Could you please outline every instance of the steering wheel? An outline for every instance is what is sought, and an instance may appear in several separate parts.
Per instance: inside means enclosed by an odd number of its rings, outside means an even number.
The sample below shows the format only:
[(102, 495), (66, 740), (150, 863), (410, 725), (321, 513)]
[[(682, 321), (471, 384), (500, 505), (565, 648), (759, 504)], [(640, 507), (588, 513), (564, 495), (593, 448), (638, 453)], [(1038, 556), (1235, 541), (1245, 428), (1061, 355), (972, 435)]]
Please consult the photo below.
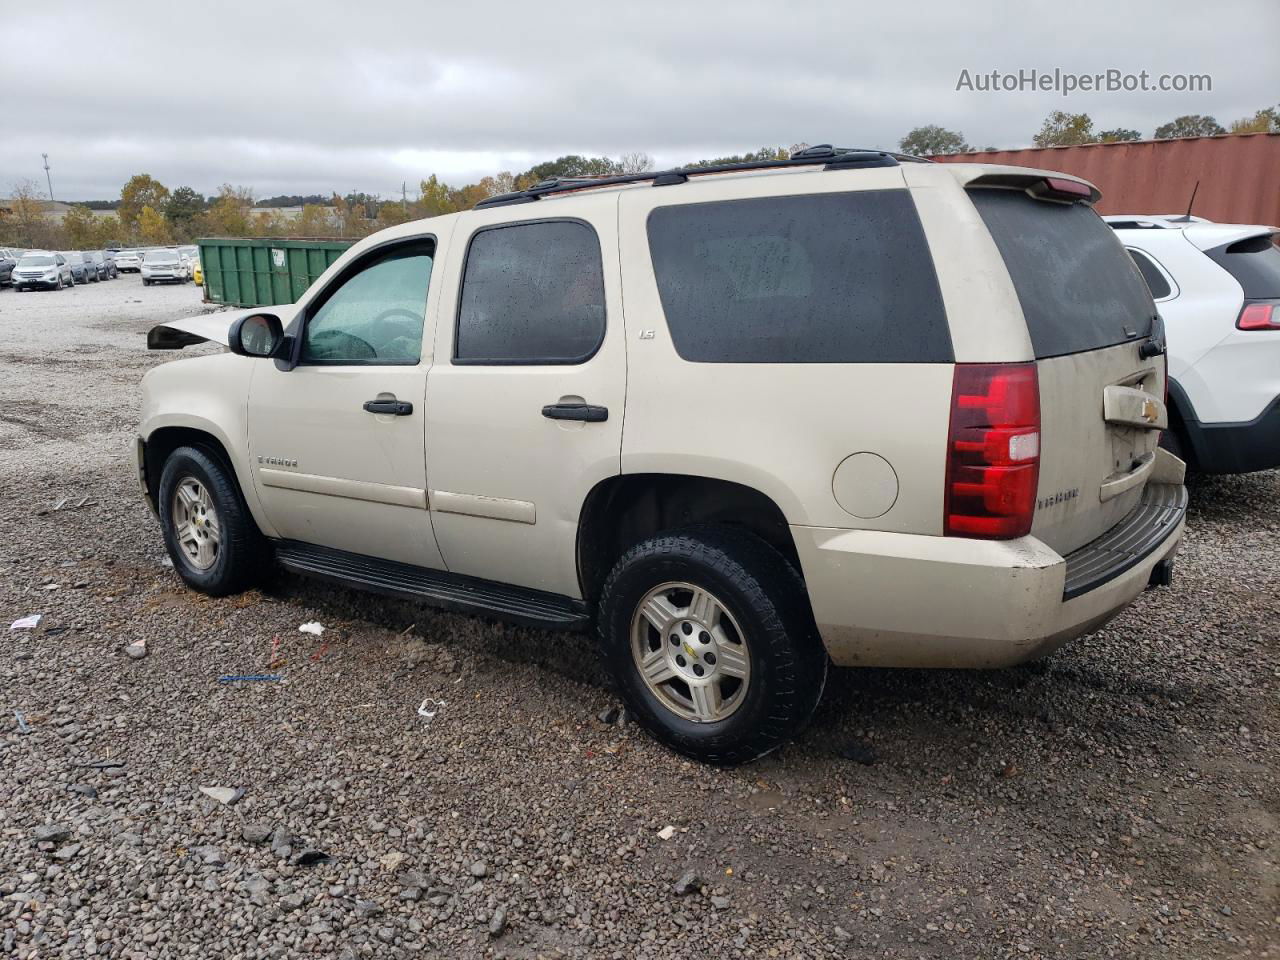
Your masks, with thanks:
[(408, 336), (416, 332), (423, 322), (422, 315), (406, 308), (392, 307), (376, 315), (371, 322), (371, 331), (377, 341), (384, 344), (402, 336)]
[(372, 359), (377, 357), (377, 351), (367, 341), (341, 330), (324, 330), (310, 337), (310, 344), (318, 358)]

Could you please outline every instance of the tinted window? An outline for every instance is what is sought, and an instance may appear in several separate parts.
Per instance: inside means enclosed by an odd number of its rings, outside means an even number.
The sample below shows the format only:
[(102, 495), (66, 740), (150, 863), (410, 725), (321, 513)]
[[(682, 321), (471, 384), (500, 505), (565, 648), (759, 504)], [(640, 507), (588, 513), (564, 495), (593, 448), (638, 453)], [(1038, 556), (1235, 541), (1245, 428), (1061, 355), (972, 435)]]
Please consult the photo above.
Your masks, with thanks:
[(1102, 348), (1150, 334), (1155, 309), (1145, 283), (1112, 230), (1087, 204), (1066, 204), (1035, 200), (1018, 190), (978, 189), (970, 193), (1001, 254), (1017, 292), (1037, 358), (1049, 357)]
[(1280, 248), (1267, 236), (1258, 236), (1207, 251), (1208, 256), (1229, 272), (1241, 284), (1246, 299), (1280, 299)]
[(659, 207), (649, 215), (649, 245), (666, 320), (677, 352), (686, 360), (704, 362), (774, 363), (949, 362), (953, 359), (949, 331), (933, 265), (913, 202), (905, 189), (741, 200)]
[(1158, 300), (1170, 295), (1172, 289), (1160, 270), (1150, 258), (1141, 252), (1130, 248), (1128, 251), (1147, 285), (1153, 299)]
[(420, 360), (427, 294), (432, 268), (432, 245), (428, 243), (398, 248), (363, 264), (331, 293), (327, 293), (321, 305), (311, 313), (302, 345), (301, 362), (319, 364), (414, 364)]
[(547, 221), (480, 230), (471, 241), (465, 265), (455, 345), (455, 359), (475, 363), (579, 363), (593, 354), (602, 341), (605, 328), (605, 301), (600, 247), (594, 230), (579, 222)]

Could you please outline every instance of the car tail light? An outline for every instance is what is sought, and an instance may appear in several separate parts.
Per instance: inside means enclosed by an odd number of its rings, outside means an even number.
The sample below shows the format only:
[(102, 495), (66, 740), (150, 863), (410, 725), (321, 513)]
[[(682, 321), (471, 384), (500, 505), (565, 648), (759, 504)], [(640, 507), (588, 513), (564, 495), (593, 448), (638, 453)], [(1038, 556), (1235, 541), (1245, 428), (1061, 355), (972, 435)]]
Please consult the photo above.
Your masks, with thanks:
[(1252, 302), (1245, 305), (1239, 314), (1236, 325), (1239, 330), (1273, 330), (1280, 329), (1280, 304), (1265, 302)]
[(948, 447), (944, 523), (945, 535), (989, 539), (1010, 539), (1026, 535), (1031, 530), (1038, 480), (1040, 433), (1040, 413), (1037, 368), (1034, 363), (1017, 364), (959, 364), (955, 366)]

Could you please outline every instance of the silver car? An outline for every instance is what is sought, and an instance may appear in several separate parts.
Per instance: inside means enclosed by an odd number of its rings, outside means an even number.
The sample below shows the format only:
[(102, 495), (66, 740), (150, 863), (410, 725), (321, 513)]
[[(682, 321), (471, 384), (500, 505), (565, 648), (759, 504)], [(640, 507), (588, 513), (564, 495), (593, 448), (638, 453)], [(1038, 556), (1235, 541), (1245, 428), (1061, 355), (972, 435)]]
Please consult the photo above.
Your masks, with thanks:
[(33, 251), (24, 254), (19, 260), (13, 271), (13, 283), (17, 291), (39, 288), (54, 289), (75, 285), (71, 267), (63, 254), (44, 251)]
[(189, 278), (189, 273), (178, 251), (173, 249), (156, 249), (146, 251), (142, 259), (141, 271), (144, 286), (158, 282), (168, 282), (185, 283)]

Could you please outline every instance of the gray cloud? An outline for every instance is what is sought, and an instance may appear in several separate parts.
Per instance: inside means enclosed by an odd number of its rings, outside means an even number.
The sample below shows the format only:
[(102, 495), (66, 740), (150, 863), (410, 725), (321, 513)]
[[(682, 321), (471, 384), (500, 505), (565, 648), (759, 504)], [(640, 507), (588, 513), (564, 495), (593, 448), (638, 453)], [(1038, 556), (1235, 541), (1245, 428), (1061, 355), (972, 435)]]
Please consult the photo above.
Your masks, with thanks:
[[(18, 179), (43, 179), (39, 154), (50, 153), (58, 198), (109, 198), (133, 172), (147, 171), (172, 187), (184, 183), (208, 193), (224, 182), (251, 186), (259, 194), (361, 190), (391, 194), (433, 172), (455, 183), (569, 152), (614, 154), (643, 149), (665, 164), (772, 144), (831, 141), (846, 145), (892, 147), (909, 128), (931, 122), (961, 130), (974, 145), (1026, 145), (1048, 111), (1088, 111), (1100, 128), (1127, 126), (1146, 132), (1179, 113), (1210, 113), (1225, 123), (1276, 101), (1276, 73), (1265, 50), (1242, 57), (1241, 38), (1280, 36), (1280, 6), (1272, 0), (1137, 2), (997, 3), (984, 10), (930, 0), (901, 5), (775, 2), (598, 4), (588, 11), (551, 10), (523, 3), (447, 4), (397, 2), (276, 4), (260, 2), (186, 6), (59, 3), (4, 4), (0, 89), (8, 92), (0, 151), (0, 192)], [(1205, 93), (957, 93), (959, 72), (1057, 68), (1078, 73), (1117, 70), (1212, 74), (1213, 90)]]

